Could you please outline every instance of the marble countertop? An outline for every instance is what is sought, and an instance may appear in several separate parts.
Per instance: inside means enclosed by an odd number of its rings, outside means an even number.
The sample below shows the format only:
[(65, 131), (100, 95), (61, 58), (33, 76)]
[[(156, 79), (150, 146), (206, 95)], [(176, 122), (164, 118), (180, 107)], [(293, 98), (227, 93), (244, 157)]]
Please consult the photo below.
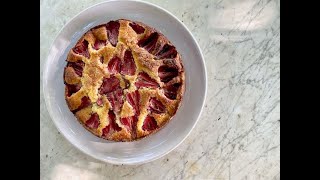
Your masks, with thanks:
[(45, 106), (42, 89), (42, 70), (51, 44), (59, 31), (68, 20), (87, 7), (102, 1), (100, 0), (40, 0), (40, 13), (41, 17), (40, 26), (40, 79), (40, 179), (64, 179), (84, 179), (88, 180), (103, 179), (212, 179), (220, 180), (225, 179), (247, 180), (272, 179), (280, 179), (280, 0), (197, 0), (170, 1), (166, 0), (147, 0), (170, 11), (186, 24), (198, 41), (205, 57), (208, 79), (208, 92), (205, 104), (205, 108), (198, 123), (187, 139), (177, 148), (167, 155), (153, 162), (136, 166), (120, 166), (103, 163), (84, 154), (71, 145), (58, 131), (50, 118)]

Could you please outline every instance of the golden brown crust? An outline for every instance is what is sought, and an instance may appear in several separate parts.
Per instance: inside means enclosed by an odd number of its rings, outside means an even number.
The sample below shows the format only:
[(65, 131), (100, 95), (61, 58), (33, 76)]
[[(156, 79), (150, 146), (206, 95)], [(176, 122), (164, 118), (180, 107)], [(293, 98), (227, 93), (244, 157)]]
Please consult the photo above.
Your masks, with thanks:
[(65, 98), (69, 108), (75, 115), (81, 124), (88, 130), (96, 136), (110, 140), (117, 141), (134, 141), (156, 132), (168, 123), (175, 114), (180, 105), (185, 89), (185, 74), (180, 54), (176, 50), (172, 43), (162, 34), (156, 30), (140, 22), (135, 22), (128, 20), (120, 19), (93, 28), (83, 35), (74, 47), (68, 52), (67, 61), (71, 63), (65, 67), (64, 77), (64, 81), (66, 85), (65, 92)]
[(64, 79), (67, 84), (76, 84), (80, 82), (80, 77), (76, 74), (75, 70), (71, 67), (66, 67), (64, 73), (65, 71), (64, 75)]

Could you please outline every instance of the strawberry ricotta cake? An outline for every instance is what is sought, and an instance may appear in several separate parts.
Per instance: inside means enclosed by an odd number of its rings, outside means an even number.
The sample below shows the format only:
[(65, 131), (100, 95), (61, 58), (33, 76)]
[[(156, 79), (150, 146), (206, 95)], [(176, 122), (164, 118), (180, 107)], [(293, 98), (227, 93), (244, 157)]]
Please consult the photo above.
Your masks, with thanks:
[(149, 135), (156, 132), (169, 122), (176, 113), (181, 103), (185, 88), (185, 74), (181, 58), (174, 45), (162, 34), (153, 28), (141, 23), (123, 19), (119, 19), (95, 27), (86, 32), (69, 52), (67, 58), (67, 64), (64, 70), (65, 96), (68, 107), (82, 125), (89, 131), (98, 137), (113, 141), (133, 141)]

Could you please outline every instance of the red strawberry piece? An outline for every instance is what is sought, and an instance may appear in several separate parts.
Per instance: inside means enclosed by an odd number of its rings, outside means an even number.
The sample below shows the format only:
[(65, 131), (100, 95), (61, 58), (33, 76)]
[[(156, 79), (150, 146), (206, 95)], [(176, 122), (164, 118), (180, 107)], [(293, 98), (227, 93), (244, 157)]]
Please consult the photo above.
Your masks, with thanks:
[(121, 129), (116, 122), (116, 116), (113, 111), (110, 110), (108, 113), (109, 119), (109, 125), (105, 127), (102, 131), (102, 136), (107, 137), (108, 137), (108, 135), (113, 133), (115, 131), (120, 131)]
[(159, 84), (155, 81), (157, 80), (152, 79), (148, 74), (144, 72), (140, 72), (138, 75), (137, 81), (135, 82), (135, 86), (138, 88), (143, 87), (158, 88), (159, 86)]
[(110, 22), (106, 24), (107, 34), (108, 34), (108, 38), (110, 42), (113, 46), (116, 46), (118, 42), (118, 38), (119, 32), (120, 23), (117, 21), (110, 21)]
[(67, 90), (67, 96), (69, 97), (73, 94), (77, 92), (81, 89), (81, 84), (72, 85), (68, 84), (66, 84)]
[(109, 61), (108, 65), (108, 69), (110, 73), (116, 73), (120, 72), (121, 60), (119, 57), (115, 56)]
[(164, 95), (168, 98), (172, 100), (176, 99), (177, 93), (178, 90), (181, 84), (180, 83), (177, 83), (170, 85), (166, 87), (164, 87)]
[(103, 82), (100, 88), (99, 89), (99, 93), (102, 94), (106, 94), (115, 90), (119, 88), (120, 88), (120, 82), (118, 78), (114, 76), (109, 77), (111, 78), (105, 78), (104, 77)]
[(108, 93), (107, 92), (107, 97), (112, 106), (113, 110), (117, 112), (119, 112), (124, 102), (123, 99), (123, 91), (122, 89), (118, 89), (112, 92)]
[(132, 53), (130, 50), (126, 50), (124, 56), (124, 60), (121, 67), (121, 74), (128, 75), (134, 75), (136, 70), (136, 66), (133, 58)]
[(145, 119), (143, 124), (142, 129), (145, 131), (151, 131), (157, 129), (158, 127), (156, 120), (151, 116), (148, 115)]
[(135, 114), (138, 115), (140, 114), (139, 103), (140, 105), (140, 94), (138, 90), (135, 91), (130, 93), (128, 93), (126, 94), (126, 98), (131, 106), (132, 106), (135, 111)]
[(92, 114), (90, 118), (85, 122), (86, 126), (93, 129), (97, 129), (99, 127), (100, 123), (99, 117), (97, 113), (93, 113), (95, 114)]
[(104, 57), (102, 55), (100, 58), (100, 61), (103, 65), (104, 61)]
[(149, 105), (149, 110), (152, 112), (160, 114), (165, 112), (165, 106), (160, 102), (162, 101), (160, 101), (155, 98), (150, 98)]
[(165, 66), (161, 66), (160, 68), (159, 66), (158, 73), (158, 74), (162, 82), (167, 82), (169, 81), (178, 75), (178, 70), (176, 68)]
[(131, 129), (131, 120), (132, 122), (131, 117), (124, 117), (126, 118), (121, 118), (120, 122), (124, 125), (127, 126), (128, 129)]
[(98, 50), (106, 45), (106, 41), (104, 40), (99, 40), (97, 39), (94, 44), (93, 48), (96, 50)]
[(77, 75), (81, 77), (82, 75), (84, 65), (85, 65), (83, 61), (78, 61), (74, 62), (68, 62), (67, 67), (72, 67)]
[(157, 32), (152, 33), (150, 36), (149, 36), (139, 41), (138, 44), (139, 46), (144, 48), (145, 49), (150, 53), (155, 49), (156, 45), (159, 35)]
[(128, 89), (130, 87), (130, 83), (127, 79), (123, 78), (123, 79), (125, 83), (125, 88), (123, 89)]
[(98, 106), (103, 106), (103, 102), (102, 98), (98, 98), (98, 101), (97, 99), (96, 103)]
[(144, 32), (145, 30), (143, 27), (133, 22), (134, 23), (131, 23), (129, 24), (134, 31), (138, 34), (140, 34)]
[(109, 114), (108, 112), (111, 128), (114, 129), (116, 131), (120, 131), (121, 130), (121, 126), (120, 128), (116, 122), (116, 117), (114, 112), (113, 111), (109, 111)]
[(85, 56), (86, 58), (90, 58), (90, 55), (88, 49), (88, 43), (89, 45), (88, 41), (84, 40), (83, 41), (77, 44), (76, 45), (73, 49), (74, 52), (81, 55)]
[(136, 136), (136, 128), (138, 119), (137, 116), (132, 116), (130, 117), (121, 118), (121, 120), (120, 120), (123, 125), (125, 125), (125, 126), (128, 130), (129, 131), (131, 132), (133, 140)]
[(177, 56), (177, 52), (174, 46), (172, 46), (167, 44), (163, 46), (162, 50), (155, 55), (158, 59), (169, 58), (175, 58)]
[(110, 133), (110, 123), (109, 125), (102, 129), (102, 136), (104, 137), (108, 137), (109, 131)]
[(89, 106), (90, 104), (91, 106), (91, 99), (90, 101), (89, 97), (85, 96), (83, 97), (82, 97), (80, 106), (76, 109), (72, 111), (74, 113), (80, 110)]
[(136, 116), (133, 116), (129, 117), (121, 118), (121, 120), (120, 120), (122, 124), (126, 126), (128, 129), (129, 130), (131, 131), (134, 124), (136, 124), (138, 119), (137, 118)]

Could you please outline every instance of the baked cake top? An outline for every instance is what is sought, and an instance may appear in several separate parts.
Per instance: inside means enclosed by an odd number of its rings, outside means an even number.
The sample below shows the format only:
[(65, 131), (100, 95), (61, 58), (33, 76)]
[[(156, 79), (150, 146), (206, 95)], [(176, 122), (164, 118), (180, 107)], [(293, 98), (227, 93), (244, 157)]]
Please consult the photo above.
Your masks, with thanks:
[(94, 27), (84, 34), (77, 43), (70, 51), (67, 58), (67, 64), (64, 71), (65, 93), (65, 97), (69, 108), (75, 115), (79, 121), (84, 127), (95, 135), (102, 138), (115, 141), (130, 141), (138, 139), (157, 131), (167, 123), (175, 114), (181, 102), (185, 87), (185, 76), (180, 54), (169, 40), (162, 33), (142, 23), (122, 19), (113, 21)]

